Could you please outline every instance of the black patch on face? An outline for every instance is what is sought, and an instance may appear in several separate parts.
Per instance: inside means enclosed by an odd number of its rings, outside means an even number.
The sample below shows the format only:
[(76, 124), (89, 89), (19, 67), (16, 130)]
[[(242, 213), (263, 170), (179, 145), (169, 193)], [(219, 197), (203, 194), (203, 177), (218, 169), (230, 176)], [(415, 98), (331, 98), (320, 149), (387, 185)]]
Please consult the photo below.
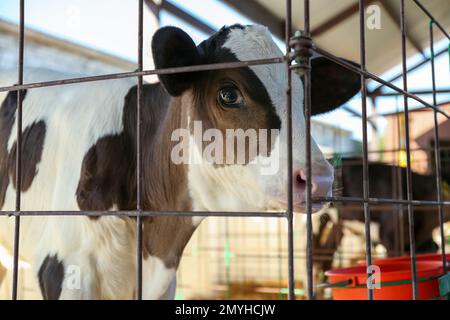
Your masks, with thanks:
[[(33, 180), (37, 173), (37, 166), (41, 161), (46, 131), (46, 126), (43, 120), (38, 122), (34, 123), (25, 129), (22, 134), (22, 176), (21, 191), (26, 191), (31, 187)], [(16, 189), (16, 163), (17, 143), (15, 142), (12, 147), (9, 156), (9, 175), (13, 178), (12, 183)]]
[[(234, 29), (244, 29), (245, 27), (239, 24), (228, 27), (224, 27), (219, 31), (206, 40), (199, 44), (198, 49), (202, 56), (203, 63), (208, 64), (228, 62), (234, 62), (241, 61), (229, 49), (223, 47), (224, 43), (226, 42), (230, 32)], [(270, 120), (269, 129), (281, 129), (281, 120), (269, 95), (265, 86), (252, 70), (248, 67), (239, 68), (234, 71), (242, 73), (243, 78), (247, 79), (246, 84), (247, 92), (253, 100), (263, 106), (267, 106)], [(204, 77), (202, 78), (207, 82), (210, 75), (217, 71), (209, 71), (209, 76)], [(200, 83), (199, 90), (204, 86)]]
[[(15, 119), (15, 117), (17, 106), (17, 91), (12, 91), (7, 94), (5, 99), (2, 103), (0, 107), (0, 208), (3, 207), (6, 190), (9, 183), (8, 169), (9, 163), (8, 150), (7, 148), (8, 142)], [(28, 90), (22, 90), (22, 96), (21, 94), (22, 102), (25, 98)]]
[(64, 277), (64, 266), (62, 262), (58, 260), (57, 254), (52, 256), (47, 255), (40, 267), (38, 272), (38, 276), (39, 284), (42, 295), (45, 300), (58, 300), (60, 296), (62, 289), (62, 284)]

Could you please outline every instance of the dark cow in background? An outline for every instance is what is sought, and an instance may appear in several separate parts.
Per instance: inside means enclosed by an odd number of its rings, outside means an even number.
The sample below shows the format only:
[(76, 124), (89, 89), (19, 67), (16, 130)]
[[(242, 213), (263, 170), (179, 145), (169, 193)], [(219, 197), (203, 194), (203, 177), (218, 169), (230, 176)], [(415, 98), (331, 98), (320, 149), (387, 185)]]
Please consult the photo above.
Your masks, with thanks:
[[(143, 209), (151, 211), (266, 211), (286, 209), (287, 179), (293, 179), (295, 210), (301, 212), (304, 206), (305, 140), (302, 80), (294, 74), (292, 80), (294, 177), (287, 177), (287, 111), (286, 106), (287, 74), (285, 64), (271, 64), (231, 69), (159, 76), (160, 83), (144, 85), (142, 113), (143, 127)], [(134, 210), (136, 206), (136, 79), (132, 78), (25, 90), (23, 105), (23, 163), (22, 210), (54, 210)], [(132, 299), (135, 295), (135, 221), (131, 218), (108, 216), (97, 218), (66, 216), (25, 217), (21, 219), (20, 256), (32, 265), (44, 299)], [(156, 32), (152, 40), (153, 57), (157, 68), (179, 67), (203, 64), (283, 57), (266, 27), (233, 25), (224, 28), (197, 46), (187, 34), (178, 28), (166, 27)], [(176, 284), (175, 275), (184, 248), (202, 218), (196, 217), (149, 217), (144, 219), (143, 242), (143, 294), (146, 299), (174, 298)], [(14, 210), (15, 197), (16, 111), (17, 93), (11, 92), (0, 97), (0, 210)], [(313, 101), (320, 105), (313, 114), (332, 110), (349, 99), (360, 90), (360, 77), (323, 58), (317, 58), (313, 71)], [(230, 129), (276, 132), (269, 140), (258, 135), (258, 153), (244, 158), (246, 163), (225, 163), (218, 148), (213, 153), (214, 161), (207, 161), (202, 153), (204, 143), (225, 134)], [(312, 183), (314, 196), (330, 196), (334, 169), (326, 160), (316, 144), (312, 141)], [(13, 247), (14, 219), (3, 216), (0, 220), (0, 243), (11, 252)], [(30, 82), (71, 76), (38, 70), (25, 72), (25, 81)], [(181, 143), (187, 144), (189, 157), (197, 157), (195, 161), (178, 163)], [(14, 84), (15, 72), (1, 73), (1, 83)], [(275, 172), (263, 174), (266, 163), (275, 164)], [(196, 123), (201, 122), (200, 134), (205, 140), (196, 141)], [(249, 144), (244, 143), (247, 156)], [(232, 136), (232, 143), (239, 137)]]
[[(385, 205), (381, 206), (372, 205), (371, 210), (371, 221), (379, 224), (379, 241), (386, 248), (388, 256), (398, 255), (400, 250), (406, 255), (409, 251), (409, 232), (407, 206), (403, 206), (403, 221), (399, 216), (399, 211), (395, 206)], [(331, 217), (326, 213), (321, 217), (319, 230), (315, 237), (315, 247), (320, 250), (326, 250), (329, 258), (317, 263), (317, 267), (321, 270), (329, 270), (332, 265), (333, 254), (340, 245), (343, 235), (343, 222), (348, 221), (357, 221), (364, 222), (364, 213), (361, 206), (355, 209), (345, 208), (339, 209), (338, 221), (332, 221)], [(369, 190), (371, 198), (399, 198), (406, 199), (406, 169), (382, 163), (373, 163), (369, 164)], [(430, 253), (435, 252), (439, 249), (432, 237), (432, 231), (439, 226), (439, 216), (437, 207), (415, 206), (414, 213), (416, 253)], [(344, 158), (342, 162), (342, 197), (363, 197), (363, 173), (362, 160), (358, 158)], [(425, 175), (412, 172), (413, 199), (435, 201), (437, 197), (436, 178), (432, 175)], [(447, 206), (444, 210), (444, 221), (450, 221), (450, 210)], [(404, 240), (404, 248), (398, 248), (401, 236)], [(443, 182), (449, 184), (450, 180), (447, 176), (443, 176)], [(450, 194), (444, 192), (444, 198), (450, 199)], [(402, 228), (404, 231), (403, 235), (398, 233)], [(334, 204), (338, 209), (342, 205)], [(398, 195), (401, 189), (402, 194)], [(399, 180), (398, 184), (394, 183)]]

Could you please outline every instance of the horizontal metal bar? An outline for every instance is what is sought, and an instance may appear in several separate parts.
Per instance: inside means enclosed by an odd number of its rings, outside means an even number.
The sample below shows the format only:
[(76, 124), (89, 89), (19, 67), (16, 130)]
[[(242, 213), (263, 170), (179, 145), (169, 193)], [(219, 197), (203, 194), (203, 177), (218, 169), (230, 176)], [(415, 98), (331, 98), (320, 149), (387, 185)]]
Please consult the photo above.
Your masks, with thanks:
[[(405, 151), (405, 148), (393, 148), (395, 149), (390, 149), (382, 150), (384, 149), (373, 150), (369, 150), (368, 153), (378, 154), (383, 153), (381, 154), (390, 153), (395, 153), (401, 151)], [(359, 163), (362, 161), (362, 158), (356, 159), (347, 160), (344, 155), (353, 155), (357, 152), (353, 151), (349, 151), (351, 152), (343, 152), (339, 153), (343, 159), (347, 162), (342, 165), (345, 166), (349, 163)], [(411, 152), (424, 151), (434, 151), (434, 148), (422, 147), (419, 147), (415, 148), (411, 148), (410, 150)], [(450, 145), (449, 147), (443, 146), (445, 147), (440, 147), (440, 150), (450, 150)], [(385, 162), (386, 165), (394, 166), (395, 168), (395, 164), (389, 163), (390, 162)], [(429, 161), (427, 160), (422, 160), (425, 161)], [(378, 162), (373, 162), (376, 163)]]
[[(430, 62), (431, 61), (431, 57), (430, 57), (423, 60), (417, 64), (411, 67), (407, 70), (408, 74), (415, 70)], [(373, 96), (376, 97), (384, 86), (385, 85), (381, 84), (368, 93), (369, 96)], [(387, 82), (391, 83), (401, 78), (402, 78), (403, 74), (401, 71), (400, 73), (393, 77), (388, 80), (387, 81)], [(447, 53), (449, 48), (445, 48), (435, 54), (435, 58)]]
[[(259, 217), (278, 218), (287, 216), (287, 212), (283, 211), (269, 212), (243, 212), (221, 211), (142, 211), (141, 215), (145, 217), (158, 216), (178, 216), (191, 217), (195, 216), (212, 217)], [(328, 202), (345, 202), (354, 203), (384, 204), (405, 205), (410, 204), (418, 206), (435, 206), (439, 205), (450, 206), (450, 201), (429, 201), (413, 200), (411, 201), (399, 199), (377, 198), (369, 198), (366, 200), (359, 197), (314, 197), (312, 200), (313, 203)], [(19, 211), (0, 211), (0, 216), (88, 216), (92, 217), (111, 216), (121, 216), (134, 217), (138, 216), (138, 211)]]
[(417, 96), (394, 85), (371, 73), (360, 68), (356, 67), (323, 49), (314, 46), (313, 50), (324, 57), (336, 63), (349, 70), (364, 76), (382, 84), (406, 96), (419, 102), (425, 106), (430, 108), (443, 115), (450, 120), (450, 116), (447, 113), (440, 109), (428, 103), (422, 99)]
[[(0, 87), (0, 92), (55, 86), (88, 82), (108, 80), (150, 75), (183, 73), (203, 71), (229, 69), (245, 67), (254, 65), (273, 64), (285, 62), (285, 57), (278, 57), (280, 58), (260, 59), (254, 60), (200, 65), (181, 67), (139, 71), (118, 73), (94, 76), (81, 77), (58, 80), (30, 83), (19, 85)], [(403, 90), (392, 84), (368, 72), (354, 66), (344, 61), (330, 53), (317, 47), (312, 49), (325, 57), (348, 69), (387, 86), (396, 91), (413, 99), (445, 116), (446, 118), (450, 119), (450, 116), (442, 110), (431, 105), (415, 95)]]
[[(400, 212), (402, 208), (404, 212), (408, 208), (402, 204), (401, 204), (388, 203), (390, 204), (377, 204), (371, 206), (371, 212), (394, 211), (391, 213)], [(361, 203), (355, 202), (342, 202), (336, 201), (333, 205), (338, 206), (341, 212), (346, 212), (361, 211), (363, 207)], [(415, 206), (414, 212), (437, 212), (440, 206), (435, 204), (431, 205), (425, 205)]]
[(317, 288), (330, 288), (341, 287), (346, 286), (352, 283), (352, 280), (350, 279), (346, 280), (333, 283), (324, 283), (317, 285)]
[(358, 203), (381, 204), (394, 204), (407, 205), (409, 204), (418, 206), (427, 205), (441, 205), (450, 206), (450, 201), (444, 201), (438, 202), (440, 201), (420, 200), (411, 200), (411, 201), (399, 199), (377, 198), (368, 198), (366, 199), (358, 197), (315, 197), (313, 202), (349, 202)]
[(131, 217), (136, 217), (140, 215), (143, 217), (170, 216), (181, 217), (192, 217), (196, 216), (211, 217), (258, 217), (277, 218), (286, 217), (287, 213), (283, 211), (277, 212), (237, 212), (215, 211), (207, 212), (209, 211), (142, 211), (139, 213), (136, 211), (19, 211), (0, 211), (0, 216), (84, 216), (95, 217), (108, 216)]
[[(410, 91), (409, 93), (416, 95), (429, 95), (433, 94), (433, 90), (418, 90), (416, 91)], [(377, 97), (386, 96), (395, 96), (402, 95), (402, 93), (394, 92), (389, 92), (387, 93), (383, 93), (377, 94)], [(435, 90), (435, 93), (439, 94), (444, 93), (450, 93), (450, 88), (448, 89), (439, 89)], [(409, 112), (413, 111), (415, 110), (412, 110)]]
[(162, 74), (169, 74), (193, 72), (204, 71), (228, 69), (232, 69), (257, 65), (282, 63), (286, 60), (283, 56), (278, 58), (261, 59), (246, 61), (230, 62), (222, 63), (198, 65), (181, 67), (139, 71), (118, 73), (94, 76), (81, 77), (58, 80), (40, 82), (28, 83), (21, 85), (15, 85), (3, 87), (0, 87), (0, 92), (21, 90), (22, 89), (28, 89), (53, 86), (88, 82), (118, 79), (142, 76)]

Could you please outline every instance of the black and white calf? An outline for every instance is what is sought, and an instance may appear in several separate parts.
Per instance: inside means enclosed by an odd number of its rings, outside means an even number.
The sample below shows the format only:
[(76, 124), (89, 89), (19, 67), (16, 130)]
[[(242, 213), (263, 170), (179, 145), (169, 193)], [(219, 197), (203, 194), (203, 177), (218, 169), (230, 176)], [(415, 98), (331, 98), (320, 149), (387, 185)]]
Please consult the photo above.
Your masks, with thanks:
[[(371, 210), (371, 222), (379, 225), (379, 242), (386, 248), (388, 256), (394, 256), (400, 253), (406, 253), (410, 251), (408, 215), (405, 211), (402, 220), (398, 215), (398, 208), (392, 207), (386, 207)], [(324, 211), (327, 216), (320, 218), (321, 226), (315, 240), (315, 248), (319, 250), (328, 250), (329, 258), (315, 263), (320, 270), (329, 270), (332, 266), (334, 252), (338, 250), (343, 237), (343, 230), (345, 221), (355, 221), (364, 222), (364, 213), (362, 208), (347, 209), (339, 212), (338, 219), (330, 219), (330, 215)], [(372, 161), (369, 165), (369, 183), (370, 197), (389, 199), (400, 193), (398, 189), (402, 192), (398, 198), (407, 199), (406, 172), (405, 168)], [(436, 207), (433, 209), (427, 206), (414, 208), (414, 233), (417, 253), (434, 253), (438, 251), (439, 247), (433, 239), (433, 230), (439, 227), (439, 215)], [(357, 158), (344, 158), (342, 162), (342, 197), (363, 197), (362, 185), (363, 181), (363, 175), (362, 160)], [(437, 197), (436, 192), (436, 179), (434, 175), (424, 175), (412, 171), (412, 195), (414, 200), (435, 201)], [(450, 211), (449, 207), (444, 207), (444, 222), (450, 221)], [(444, 175), (442, 179), (443, 183), (449, 185), (450, 177)], [(443, 191), (443, 200), (450, 199), (450, 193)], [(399, 247), (400, 237), (404, 239), (404, 248)], [(394, 180), (401, 179), (398, 183), (401, 187), (395, 186)], [(400, 234), (400, 224), (403, 224), (403, 230), (404, 234)]]
[[(144, 210), (266, 211), (286, 209), (287, 164), (286, 157), (286, 99), (287, 77), (285, 64), (273, 64), (234, 69), (159, 76), (161, 83), (144, 85), (143, 125)], [(23, 165), (22, 210), (133, 210), (136, 206), (136, 160), (136, 79), (122, 79), (27, 90), (23, 103)], [(45, 299), (133, 299), (135, 292), (135, 223), (132, 218), (106, 217), (97, 218), (57, 216), (53, 217), (22, 217), (20, 257), (30, 262), (35, 271), (37, 283)], [(156, 68), (279, 57), (283, 55), (264, 26), (234, 26), (223, 28), (197, 47), (186, 33), (174, 27), (161, 28), (154, 36), (152, 44)], [(175, 274), (185, 245), (202, 219), (186, 217), (153, 217), (144, 220), (144, 297), (149, 299), (174, 298)], [(228, 129), (256, 130), (272, 130), (269, 141), (257, 141), (270, 148), (257, 148), (257, 154), (245, 157), (245, 163), (220, 163), (219, 150), (213, 152), (214, 161), (205, 161), (201, 152), (205, 143), (217, 137), (210, 136), (199, 142), (193, 137), (195, 122), (202, 122), (201, 134), (212, 128), (225, 135)], [(11, 92), (1, 97), (0, 126), (0, 210), (14, 210), (15, 186), (16, 121), (16, 93)], [(318, 58), (313, 64), (313, 103), (322, 112), (334, 109), (354, 95), (359, 90), (359, 77), (324, 59)], [(295, 207), (298, 212), (302, 210), (304, 194), (304, 128), (302, 80), (294, 74), (293, 85), (294, 161)], [(334, 171), (316, 145), (312, 144), (313, 193), (320, 196), (330, 195)], [(12, 249), (14, 219), (2, 217), (0, 221), (0, 243), (8, 249)], [(172, 157), (182, 143), (188, 145), (188, 154), (201, 154), (200, 161), (176, 163)], [(264, 160), (280, 161), (275, 173), (263, 174), (261, 170)], [(39, 70), (25, 73), (26, 83), (42, 79), (46, 74)], [(174, 134), (180, 129), (188, 130), (190, 137)], [(7, 81), (2, 71), (2, 82), (14, 83), (14, 74)], [(46, 73), (51, 78), (62, 78), (68, 75)], [(244, 151), (252, 147), (246, 141)], [(232, 137), (234, 142), (239, 140), (238, 135)]]

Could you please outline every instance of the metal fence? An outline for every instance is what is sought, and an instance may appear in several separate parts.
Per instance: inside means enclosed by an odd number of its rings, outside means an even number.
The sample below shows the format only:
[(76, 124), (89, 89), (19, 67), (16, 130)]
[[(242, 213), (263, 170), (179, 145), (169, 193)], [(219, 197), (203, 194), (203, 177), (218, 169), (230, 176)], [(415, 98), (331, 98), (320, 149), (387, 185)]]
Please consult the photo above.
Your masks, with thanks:
[[(168, 212), (146, 211), (142, 205), (142, 188), (143, 184), (142, 167), (141, 119), (143, 76), (159, 74), (169, 74), (245, 67), (264, 64), (285, 64), (288, 76), (287, 99), (288, 121), (288, 177), (292, 177), (292, 121), (291, 72), (300, 70), (304, 75), (304, 103), (306, 143), (306, 181), (307, 277), (307, 298), (314, 299), (313, 265), (312, 202), (329, 201), (340, 203), (354, 203), (362, 205), (364, 209), (366, 256), (366, 265), (372, 265), (372, 249), (370, 229), (371, 206), (386, 205), (407, 205), (412, 278), (413, 298), (419, 298), (414, 231), (414, 210), (416, 206), (432, 206), (438, 208), (441, 240), (443, 271), (447, 273), (445, 254), (444, 219), (443, 214), (444, 206), (450, 206), (450, 201), (442, 201), (442, 188), (438, 120), (438, 113), (450, 120), (450, 116), (437, 107), (436, 96), (434, 37), (434, 30), (438, 29), (448, 40), (450, 36), (419, 0), (414, 0), (415, 5), (430, 19), (429, 32), (433, 103), (428, 103), (415, 94), (408, 91), (408, 85), (406, 59), (406, 49), (405, 0), (400, 0), (400, 11), (403, 89), (367, 71), (366, 66), (365, 19), (365, 0), (359, 0), (360, 64), (359, 68), (314, 45), (311, 38), (310, 19), (310, 0), (304, 0), (304, 31), (292, 33), (292, 0), (286, 0), (286, 14), (285, 35), (286, 51), (284, 57), (277, 58), (151, 70), (143, 70), (143, 12), (144, 0), (139, 0), (138, 13), (138, 71), (23, 84), (24, 40), (24, 0), (20, 0), (19, 48), (18, 57), (18, 80), (16, 85), (0, 87), (0, 92), (17, 91), (17, 145), (16, 168), (16, 202), (15, 211), (2, 211), (1, 215), (15, 216), (15, 222), (12, 299), (17, 299), (19, 248), (20, 216), (64, 215), (69, 216), (124, 216), (136, 218), (137, 235), (136, 240), (137, 256), (136, 299), (142, 299), (142, 218), (152, 216), (205, 216), (228, 217), (273, 217), (287, 220), (288, 230), (287, 236), (288, 250), (288, 299), (295, 299), (293, 211), (292, 179), (288, 178), (288, 211), (276, 212), (226, 212), (172, 211)], [(22, 90), (27, 89), (103, 80), (125, 78), (138, 77), (137, 104), (137, 209), (129, 211), (21, 211), (22, 135)], [(363, 197), (312, 197), (311, 168), (311, 67), (310, 60), (314, 52), (361, 76), (361, 92), (363, 147)], [(367, 125), (367, 93), (366, 80), (372, 80), (393, 90), (404, 97), (404, 115), (407, 182), (407, 199), (370, 198), (369, 179)], [(412, 188), (411, 157), (408, 116), (408, 99), (413, 99), (434, 112), (434, 119), (436, 194), (436, 201), (421, 201), (413, 199)], [(373, 299), (373, 289), (368, 289), (368, 299)]]

